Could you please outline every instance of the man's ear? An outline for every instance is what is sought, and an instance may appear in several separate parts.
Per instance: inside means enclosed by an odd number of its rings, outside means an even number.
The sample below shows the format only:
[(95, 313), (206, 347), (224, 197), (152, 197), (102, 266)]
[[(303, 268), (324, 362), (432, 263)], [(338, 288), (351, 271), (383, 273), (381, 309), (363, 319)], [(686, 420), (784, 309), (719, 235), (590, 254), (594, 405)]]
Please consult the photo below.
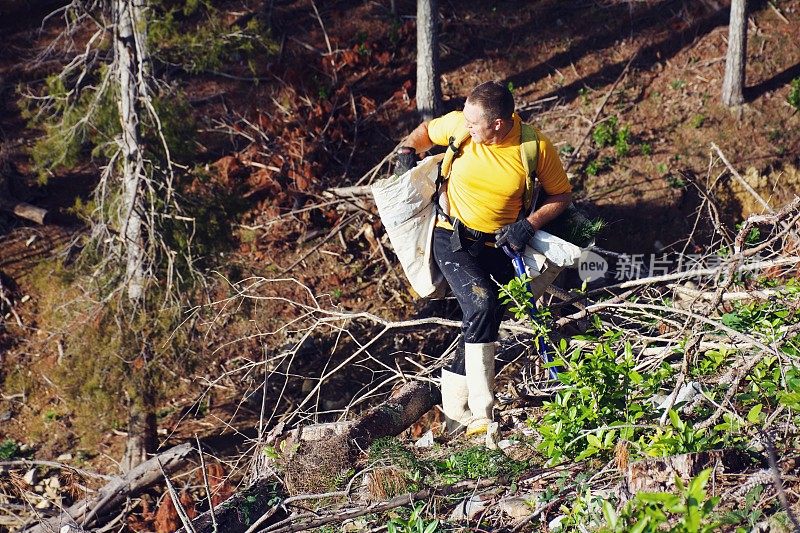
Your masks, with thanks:
[(493, 130), (495, 131), (499, 131), (502, 129), (503, 123), (502, 119), (497, 118), (499, 119), (495, 119), (492, 125)]

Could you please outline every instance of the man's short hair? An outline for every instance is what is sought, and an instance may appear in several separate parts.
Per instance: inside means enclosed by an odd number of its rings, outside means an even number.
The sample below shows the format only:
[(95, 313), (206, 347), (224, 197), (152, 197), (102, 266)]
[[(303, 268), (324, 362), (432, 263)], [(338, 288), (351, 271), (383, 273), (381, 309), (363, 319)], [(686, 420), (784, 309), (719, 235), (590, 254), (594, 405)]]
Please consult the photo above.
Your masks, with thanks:
[(514, 101), (513, 96), (508, 87), (497, 81), (488, 81), (475, 87), (467, 99), (471, 104), (479, 106), (483, 111), (485, 118), (490, 121), (497, 119), (510, 119), (514, 111)]

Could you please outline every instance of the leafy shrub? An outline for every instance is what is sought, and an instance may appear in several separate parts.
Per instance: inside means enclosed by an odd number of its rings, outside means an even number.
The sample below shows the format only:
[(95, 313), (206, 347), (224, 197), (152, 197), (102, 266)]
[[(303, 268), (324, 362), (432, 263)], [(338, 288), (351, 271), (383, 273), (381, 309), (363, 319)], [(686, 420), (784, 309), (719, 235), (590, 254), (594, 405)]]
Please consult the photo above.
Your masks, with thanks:
[(586, 169), (587, 175), (594, 176), (602, 173), (608, 170), (613, 166), (614, 160), (611, 156), (605, 156), (600, 159), (596, 159), (587, 164)]
[(791, 81), (790, 87), (790, 91), (787, 97), (787, 101), (791, 107), (793, 107), (796, 111), (800, 111), (800, 78), (796, 78)]
[(603, 503), (603, 511), (606, 521), (605, 526), (599, 529), (599, 533), (625, 533), (633, 531), (640, 533), (650, 532), (689, 533), (712, 533), (719, 530), (720, 524), (713, 519), (713, 511), (719, 501), (718, 497), (708, 498), (706, 489), (712, 470), (706, 468), (686, 485), (679, 477), (675, 479), (678, 493), (654, 492), (656, 493), (640, 492), (617, 513), (609, 501)]
[(464, 479), (473, 479), (491, 477), (518, 477), (527, 467), (529, 463), (522, 461), (516, 461), (505, 455), (502, 451), (488, 449), (484, 447), (476, 446), (454, 453), (444, 460), (434, 462), (434, 468), (446, 481), (453, 482), (460, 481)]
[(543, 439), (538, 448), (554, 463), (566, 459), (580, 460), (602, 452), (606, 455), (611, 451), (611, 444), (617, 438), (630, 441), (637, 436), (636, 425), (653, 410), (647, 399), (660, 382), (660, 377), (652, 376), (645, 378), (634, 369), (634, 360), (630, 345), (626, 344), (624, 354), (619, 360), (610, 342), (601, 342), (590, 351), (575, 349), (559, 374), (560, 381), (566, 386), (564, 390), (557, 392), (554, 400), (543, 405), (544, 414), (537, 428)]
[(615, 151), (618, 157), (625, 157), (630, 151), (630, 147), (629, 143), (630, 139), (630, 131), (629, 126), (626, 125), (617, 131), (615, 139)]
[[(245, 63), (251, 72), (255, 73), (257, 61), (277, 52), (278, 48), (271, 36), (268, 28), (256, 17), (252, 17), (243, 24), (231, 25), (225, 21), (225, 13), (215, 8), (209, 3), (203, 3), (202, 7), (188, 10), (176, 8), (167, 9), (152, 19), (148, 31), (148, 38), (154, 51), (155, 58), (169, 64), (178, 65), (190, 73), (218, 70), (228, 64)], [(186, 14), (192, 15), (192, 21), (187, 20)]]
[(422, 504), (413, 506), (408, 518), (394, 517), (386, 524), (388, 533), (434, 533), (440, 531), (439, 524), (439, 520), (427, 521), (422, 514), (425, 506)]
[(10, 438), (5, 438), (0, 444), (0, 460), (6, 461), (14, 458), (18, 456), (20, 452), (20, 448), (17, 442)]
[(592, 133), (592, 138), (595, 144), (599, 149), (610, 145), (615, 142), (617, 131), (618, 120), (616, 116), (612, 116), (606, 120), (596, 125)]
[(682, 420), (676, 411), (672, 409), (668, 412), (670, 424), (664, 428), (656, 427), (656, 433), (648, 441), (645, 454), (656, 457), (664, 457), (677, 454), (697, 452), (713, 449), (721, 443), (721, 438), (707, 429), (694, 429), (692, 422)]

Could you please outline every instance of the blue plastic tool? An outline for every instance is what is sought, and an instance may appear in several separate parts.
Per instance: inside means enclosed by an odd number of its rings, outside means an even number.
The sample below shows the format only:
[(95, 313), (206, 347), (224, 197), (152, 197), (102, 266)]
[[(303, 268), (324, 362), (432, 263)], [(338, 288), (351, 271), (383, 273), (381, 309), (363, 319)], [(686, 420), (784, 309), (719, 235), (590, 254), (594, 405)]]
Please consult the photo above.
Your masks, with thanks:
[[(510, 257), (517, 277), (521, 278), (526, 275), (526, 268), (521, 255), (513, 250), (509, 246), (505, 245), (501, 247), (505, 253)], [(539, 353), (542, 359), (545, 364), (552, 363), (549, 348), (544, 337), (540, 335), (539, 340)], [(537, 308), (535, 298), (531, 297), (530, 301), (532, 305), (530, 312), (531, 319), (536, 323), (536, 312)], [(558, 371), (554, 365), (548, 368), (550, 377), (554, 380), (558, 380)], [(528, 283), (528, 289), (530, 292), (530, 283)]]

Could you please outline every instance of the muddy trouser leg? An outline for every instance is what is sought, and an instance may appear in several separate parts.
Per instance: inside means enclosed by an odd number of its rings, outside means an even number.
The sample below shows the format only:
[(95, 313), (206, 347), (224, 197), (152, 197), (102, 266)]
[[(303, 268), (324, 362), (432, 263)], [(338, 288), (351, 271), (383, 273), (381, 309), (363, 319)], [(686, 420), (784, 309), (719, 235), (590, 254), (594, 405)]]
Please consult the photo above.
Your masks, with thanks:
[[(485, 428), (491, 420), (493, 403), (494, 365), (494, 347), (504, 310), (498, 299), (499, 283), (507, 283), (514, 275), (510, 261), (503, 251), (487, 246), (475, 258), (467, 250), (451, 251), (450, 237), (452, 232), (437, 227), (434, 233), (434, 258), (457, 299), (463, 313), (462, 331), (464, 346), (459, 346), (455, 358), (445, 371), (458, 376), (465, 376), (468, 391), (467, 404), (472, 421), (467, 426)], [(446, 419), (463, 416), (464, 410), (453, 406), (443, 405)]]

